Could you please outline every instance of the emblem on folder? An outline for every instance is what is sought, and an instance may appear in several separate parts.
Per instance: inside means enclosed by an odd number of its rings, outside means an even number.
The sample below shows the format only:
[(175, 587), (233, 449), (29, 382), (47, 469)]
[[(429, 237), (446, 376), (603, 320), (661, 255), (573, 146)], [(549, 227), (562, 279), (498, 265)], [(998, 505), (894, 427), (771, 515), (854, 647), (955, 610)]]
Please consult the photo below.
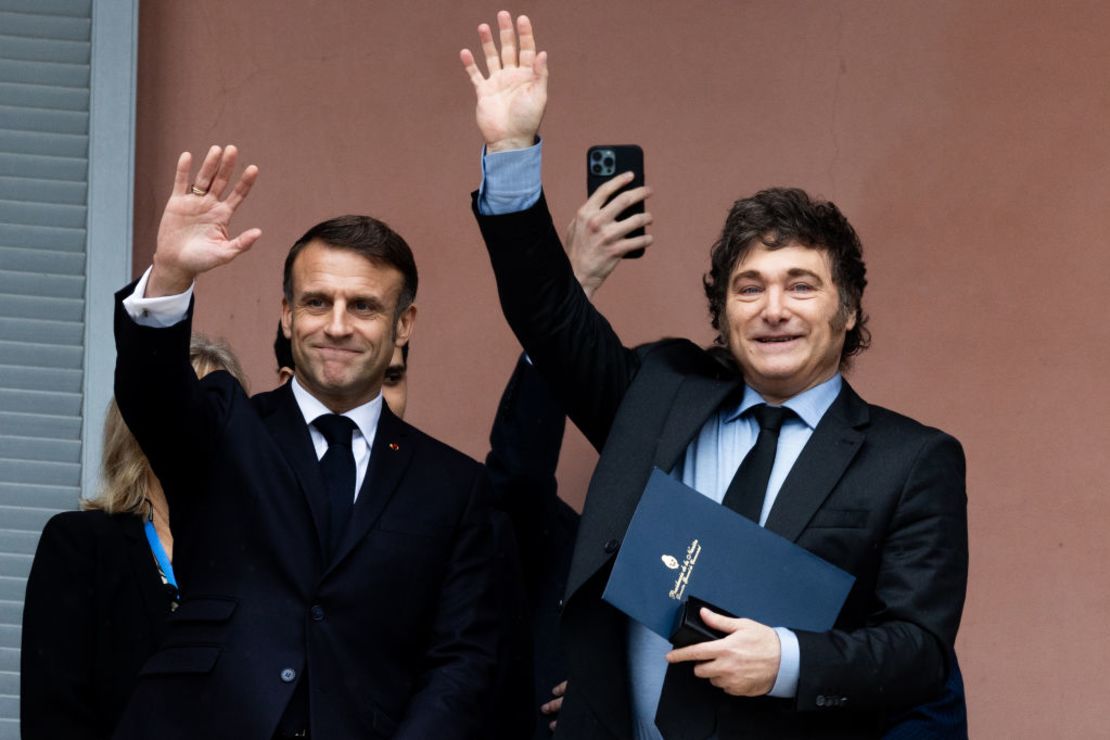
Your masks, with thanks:
[(662, 560), (670, 570), (680, 570), (679, 574), (675, 581), (672, 589), (667, 594), (672, 599), (681, 601), (697, 560), (702, 548), (698, 540), (694, 539), (686, 551), (685, 556), (680, 566), (676, 558), (670, 555), (663, 555)]

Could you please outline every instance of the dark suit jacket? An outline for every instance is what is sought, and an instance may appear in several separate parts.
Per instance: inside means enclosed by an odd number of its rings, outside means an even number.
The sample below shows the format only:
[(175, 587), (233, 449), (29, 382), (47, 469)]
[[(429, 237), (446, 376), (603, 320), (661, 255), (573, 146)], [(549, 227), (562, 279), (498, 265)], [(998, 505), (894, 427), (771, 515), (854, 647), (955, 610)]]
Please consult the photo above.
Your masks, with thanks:
[(558, 619), (578, 523), (578, 514), (557, 496), (556, 470), (565, 426), (565, 414), (544, 380), (530, 363), (520, 358), (502, 396), (490, 435), (490, 450), (486, 462), (496, 508), (509, 514), (519, 549), (520, 570), (525, 596), (520, 605), (526, 625), (526, 637), (533, 666), (527, 693), (522, 693), (514, 700), (524, 702), (530, 735), (538, 740), (552, 736), (548, 727), (551, 718), (538, 712), (539, 704), (551, 700), (551, 689), (567, 677), (559, 642)]
[(171, 607), (171, 595), (161, 581), (139, 517), (129, 514), (109, 515), (100, 511), (64, 512), (51, 518), (42, 532), (27, 584), (22, 633), (20, 711), (23, 740), (105, 740), (109, 738), (134, 686), (139, 670), (161, 639)]
[[(801, 660), (798, 693), (794, 700), (730, 698), (721, 693), (717, 702), (719, 737), (878, 737), (887, 714), (937, 695), (946, 674), (946, 659), (957, 631), (966, 587), (967, 549), (963, 454), (953, 437), (862, 401), (846, 383), (786, 478), (766, 527), (853, 574), (857, 580), (832, 632), (798, 632)], [(490, 252), (503, 309), (517, 337), (601, 457), (590, 485), (569, 578), (562, 624), (568, 656), (570, 686), (556, 735), (577, 740), (630, 736), (625, 617), (599, 599), (622, 538), (652, 468), (672, 469), (697, 431), (741, 382), (736, 370), (686, 340), (670, 340), (628, 350), (577, 286), (542, 197), (531, 210), (500, 216), (478, 216)]]
[(489, 577), (490, 549), (488, 499), (482, 466), (402, 422), (383, 406), (365, 481), (335, 557), (325, 558), (320, 532), (326, 532), (326, 494), (308, 429), (288, 386), (249, 398), (229, 373), (215, 372), (198, 382), (187, 359), (190, 319), (163, 330), (135, 324), (121, 306), (131, 287), (117, 294), (116, 331), (118, 353), (115, 391), (121, 412), (166, 488), (175, 540), (175, 572), (183, 588), (183, 602), (169, 620), (166, 641), (145, 665), (117, 737), (270, 739), (298, 682), (308, 677), (313, 738), (472, 738), (481, 734), (496, 646)]

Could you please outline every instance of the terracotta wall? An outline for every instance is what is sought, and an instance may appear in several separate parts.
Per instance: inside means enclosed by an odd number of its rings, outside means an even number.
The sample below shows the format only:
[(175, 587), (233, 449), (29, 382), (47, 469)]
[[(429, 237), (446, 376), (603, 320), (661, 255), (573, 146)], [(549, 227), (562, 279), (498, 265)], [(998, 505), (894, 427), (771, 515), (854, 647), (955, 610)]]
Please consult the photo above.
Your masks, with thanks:
[[(1110, 267), (1109, 6), (1099, 3), (932, 0), (928, 2), (666, 2), (564, 2), (513, 8), (531, 14), (552, 66), (551, 101), (544, 125), (547, 191), (558, 220), (565, 223), (584, 195), (583, 154), (590, 144), (634, 142), (645, 147), (657, 244), (643, 261), (621, 267), (598, 301), (629, 344), (671, 334), (710, 339), (699, 281), (711, 242), (731, 200), (770, 184), (794, 184), (837, 201), (863, 236), (872, 279), (866, 300), (876, 340), (850, 379), (865, 397), (957, 434), (967, 450), (972, 565), (969, 598), (958, 648), (966, 673), (973, 737), (1104, 737), (1105, 668), (1110, 662), (1107, 522), (1110, 348)], [(478, 183), (480, 140), (472, 120), (472, 91), (455, 57), (498, 8), (478, 2), (290, 2), (196, 0), (142, 4), (134, 269), (146, 267), (178, 151), (234, 141), (263, 174), (237, 224), (264, 228), (262, 243), (232, 266), (205, 277), (199, 291), (198, 326), (232, 341), (258, 390), (272, 386), (271, 334), (278, 315), (280, 262), (288, 246), (308, 225), (343, 212), (372, 213), (390, 222), (413, 245), (421, 271), (420, 314), (412, 353), (410, 421), (477, 457), (483, 455), (496, 401), (518, 350), (499, 313), (486, 256), (470, 215), (468, 193)], [(578, 504), (595, 456), (576, 435), (568, 441), (560, 475), (564, 497)]]

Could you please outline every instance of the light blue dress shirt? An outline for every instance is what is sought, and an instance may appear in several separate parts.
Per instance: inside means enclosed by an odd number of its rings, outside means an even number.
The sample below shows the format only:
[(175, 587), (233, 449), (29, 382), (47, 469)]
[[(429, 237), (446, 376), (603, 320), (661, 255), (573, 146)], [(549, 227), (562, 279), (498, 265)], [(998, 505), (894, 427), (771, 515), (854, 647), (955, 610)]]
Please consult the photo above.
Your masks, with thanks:
[[(737, 469), (758, 438), (759, 428), (755, 418), (741, 416), (747, 409), (765, 401), (751, 388), (746, 386), (740, 403), (732, 408), (722, 409), (707, 420), (671, 474), (704, 495), (720, 504)], [(479, 191), (478, 210), (485, 215), (497, 215), (525, 210), (535, 204), (542, 191), (541, 170), (542, 142), (529, 148), (482, 155), (483, 181)], [(672, 647), (669, 642), (635, 621), (629, 620), (627, 647), (635, 740), (662, 740), (654, 721), (667, 666), (664, 656)], [(837, 374), (828, 380), (786, 401), (783, 405), (793, 410), (797, 416), (786, 420), (780, 431), (775, 461), (771, 472), (759, 522), (765, 525), (783, 483), (820, 420), (839, 394), (843, 379)], [(796, 635), (790, 630), (775, 626), (781, 648), (779, 673), (769, 695), (787, 699), (796, 695), (800, 662), (799, 647)]]

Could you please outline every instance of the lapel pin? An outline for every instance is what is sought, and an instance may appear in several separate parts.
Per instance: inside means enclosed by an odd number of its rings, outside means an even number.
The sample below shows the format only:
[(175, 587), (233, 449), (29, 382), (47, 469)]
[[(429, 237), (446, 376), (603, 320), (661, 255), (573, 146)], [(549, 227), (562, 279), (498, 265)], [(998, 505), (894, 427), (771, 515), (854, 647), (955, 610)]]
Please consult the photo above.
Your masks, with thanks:
[(399, 446), (396, 442), (392, 442), (388, 444), (389, 449), (395, 451), (399, 450)]

